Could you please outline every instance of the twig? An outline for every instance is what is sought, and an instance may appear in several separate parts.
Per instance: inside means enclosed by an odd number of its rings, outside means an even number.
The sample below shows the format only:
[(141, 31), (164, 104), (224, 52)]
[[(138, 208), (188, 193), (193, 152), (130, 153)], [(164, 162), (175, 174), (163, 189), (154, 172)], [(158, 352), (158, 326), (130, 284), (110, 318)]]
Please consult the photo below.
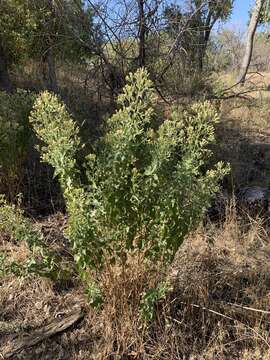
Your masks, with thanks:
[(217, 311), (210, 309), (206, 307), (191, 303), (179, 302), (184, 305), (193, 307), (201, 309), (209, 312), (226, 319), (231, 321), (236, 322), (240, 324), (251, 331), (256, 335), (270, 348), (270, 345), (264, 337), (253, 328), (248, 325), (244, 323), (239, 320), (233, 318), (227, 315), (221, 313)]
[[(240, 85), (241, 81), (238, 81), (229, 87), (224, 89), (223, 92), (225, 92), (232, 89), (237, 86)], [(251, 74), (252, 76), (246, 80), (246, 83), (248, 79), (249, 80), (255, 76), (253, 75), (261, 75), (259, 76), (263, 77), (265, 76), (258, 72), (249, 72), (247, 75)]]
[(270, 311), (268, 311), (264, 310), (251, 307), (249, 307), (239, 304), (227, 302), (222, 302), (222, 304), (227, 305), (228, 305), (240, 308), (251, 311), (259, 313), (266, 314), (270, 315)]

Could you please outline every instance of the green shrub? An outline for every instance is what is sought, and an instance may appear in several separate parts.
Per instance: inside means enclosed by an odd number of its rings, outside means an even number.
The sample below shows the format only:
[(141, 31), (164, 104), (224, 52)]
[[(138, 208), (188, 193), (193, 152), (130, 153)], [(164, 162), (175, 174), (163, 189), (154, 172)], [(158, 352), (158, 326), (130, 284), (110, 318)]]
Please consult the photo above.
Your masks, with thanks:
[(165, 283), (161, 283), (155, 288), (151, 288), (146, 291), (142, 294), (142, 298), (140, 306), (140, 314), (142, 318), (143, 319), (148, 322), (152, 321), (155, 311), (154, 311), (157, 301), (164, 299), (169, 289), (168, 285)]
[(9, 94), (5, 92), (0, 92), (0, 183), (2, 186), (2, 191), (7, 192), (10, 197), (13, 197), (17, 190), (15, 184), (19, 182), (22, 175), (22, 168), (31, 140), (31, 130), (29, 126), (28, 118), (34, 102), (34, 95), (25, 91), (19, 90), (13, 94)]
[(0, 196), (0, 230), (1, 234), (5, 233), (18, 243), (26, 243), (29, 255), (25, 262), (18, 262), (8, 257), (4, 252), (0, 254), (0, 274), (4, 275), (8, 273), (13, 273), (19, 276), (24, 276), (32, 273), (47, 277), (56, 280), (67, 278), (68, 274), (68, 270), (60, 259), (45, 243), (41, 233), (33, 230), (33, 227), (29, 219), (27, 219), (20, 207), (20, 197), (17, 206), (13, 204), (11, 205), (7, 203), (3, 196)]
[(172, 261), (176, 252), (186, 236), (201, 220), (210, 204), (211, 199), (227, 169), (222, 163), (218, 163), (214, 168), (207, 170), (207, 163), (211, 153), (208, 146), (215, 141), (214, 126), (218, 119), (216, 112), (209, 102), (199, 103), (193, 106), (190, 111), (181, 113), (176, 108), (170, 119), (165, 120), (156, 131), (152, 125), (155, 118), (153, 105), (155, 96), (152, 85), (145, 70), (141, 69), (128, 76), (126, 85), (118, 99), (119, 109), (107, 122), (106, 135), (93, 146), (93, 151), (85, 159), (84, 170), (79, 171), (76, 160), (76, 155), (82, 146), (78, 137), (79, 129), (57, 97), (47, 92), (42, 93), (36, 101), (31, 116), (31, 121), (37, 135), (43, 143), (41, 150), (42, 158), (53, 166), (62, 186), (69, 218), (66, 234), (70, 241), (77, 266), (81, 276), (92, 284), (91, 271), (101, 271), (104, 265), (125, 265), (128, 258), (140, 252), (146, 260), (161, 261), (165, 264)]

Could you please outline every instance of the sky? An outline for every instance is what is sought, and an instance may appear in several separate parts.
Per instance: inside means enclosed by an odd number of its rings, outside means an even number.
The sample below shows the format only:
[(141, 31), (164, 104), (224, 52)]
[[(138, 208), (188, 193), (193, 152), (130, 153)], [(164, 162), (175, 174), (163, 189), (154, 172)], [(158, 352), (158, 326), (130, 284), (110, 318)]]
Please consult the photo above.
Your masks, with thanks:
[(233, 11), (232, 15), (230, 19), (227, 23), (226, 25), (228, 26), (232, 26), (240, 28), (244, 30), (247, 26), (248, 19), (249, 15), (249, 9), (250, 9), (253, 2), (252, 0), (235, 0), (234, 8)]

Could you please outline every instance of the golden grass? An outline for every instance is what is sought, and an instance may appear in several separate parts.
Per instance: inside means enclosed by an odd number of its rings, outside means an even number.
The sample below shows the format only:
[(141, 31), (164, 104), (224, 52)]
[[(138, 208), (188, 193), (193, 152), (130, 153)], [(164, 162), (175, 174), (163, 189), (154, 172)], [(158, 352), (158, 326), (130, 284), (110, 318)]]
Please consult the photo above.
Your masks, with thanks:
[[(249, 95), (249, 99), (242, 99), (236, 98), (223, 101), (221, 105), (221, 122), (217, 130), (218, 138), (218, 146), (216, 150), (217, 157), (231, 164), (232, 169), (230, 183), (235, 188), (248, 185), (268, 186), (270, 175), (268, 164), (270, 160), (270, 112), (269, 91), (256, 91), (259, 81), (262, 81), (260, 75), (255, 75), (253, 90)], [(270, 82), (270, 74), (264, 74), (265, 89), (267, 83)], [(237, 91), (244, 91), (251, 85), (247, 84), (244, 88), (237, 89)]]

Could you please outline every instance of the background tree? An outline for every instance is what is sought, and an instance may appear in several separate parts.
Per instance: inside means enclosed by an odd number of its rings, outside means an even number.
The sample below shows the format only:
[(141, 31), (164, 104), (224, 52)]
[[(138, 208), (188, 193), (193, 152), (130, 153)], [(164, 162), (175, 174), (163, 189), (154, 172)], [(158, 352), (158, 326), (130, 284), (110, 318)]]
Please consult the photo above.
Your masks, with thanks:
[(265, 1), (263, 0), (256, 0), (254, 4), (254, 6), (252, 10), (249, 24), (247, 33), (247, 37), (246, 42), (245, 51), (238, 79), (238, 82), (243, 84), (245, 81), (252, 55), (254, 39), (254, 37), (260, 18), (263, 7)]
[(244, 49), (244, 34), (242, 30), (237, 28), (225, 28), (220, 31), (212, 36), (211, 42), (208, 53), (209, 59), (209, 65), (213, 71), (231, 71), (239, 73), (242, 58)]
[(28, 6), (28, 2), (21, 0), (1, 0), (0, 27), (0, 90), (10, 91), (14, 88), (10, 78), (10, 71), (12, 67), (20, 62), (28, 56), (29, 50), (29, 41), (36, 26), (35, 20)]
[(181, 46), (188, 55), (189, 59), (191, 58), (194, 65), (199, 71), (203, 71), (203, 64), (205, 55), (211, 32), (217, 21), (225, 21), (230, 16), (233, 4), (233, 0), (228, 0), (224, 1), (218, 0), (189, 0), (182, 5), (172, 5), (167, 7), (165, 11), (165, 16), (167, 20), (167, 27), (174, 38), (178, 34), (180, 29), (183, 28), (185, 23), (189, 23), (182, 36), (181, 42)]
[[(85, 8), (83, 1), (67, 0), (31, 0), (27, 1), (19, 0), (4, 0), (1, 2), (0, 27), (0, 88), (10, 91), (12, 86), (9, 74), (9, 70), (15, 65), (29, 59), (34, 59), (41, 64), (40, 70), (43, 81), (44, 87), (55, 92), (58, 88), (55, 61), (60, 58), (79, 63), (87, 52), (89, 55), (89, 48), (91, 43), (93, 43), (93, 13)], [(87, 50), (82, 40), (87, 40), (88, 45)]]
[[(56, 60), (69, 60), (75, 63), (80, 63), (89, 52), (90, 44), (93, 46), (93, 36), (94, 28), (92, 18), (92, 12), (86, 9), (83, 1), (67, 0), (38, 0), (31, 2), (31, 10), (35, 15), (37, 26), (35, 36), (33, 38), (32, 55), (41, 63), (41, 74), (45, 88), (57, 92), (58, 86), (55, 64)], [(87, 47), (84, 45), (87, 41)]]

